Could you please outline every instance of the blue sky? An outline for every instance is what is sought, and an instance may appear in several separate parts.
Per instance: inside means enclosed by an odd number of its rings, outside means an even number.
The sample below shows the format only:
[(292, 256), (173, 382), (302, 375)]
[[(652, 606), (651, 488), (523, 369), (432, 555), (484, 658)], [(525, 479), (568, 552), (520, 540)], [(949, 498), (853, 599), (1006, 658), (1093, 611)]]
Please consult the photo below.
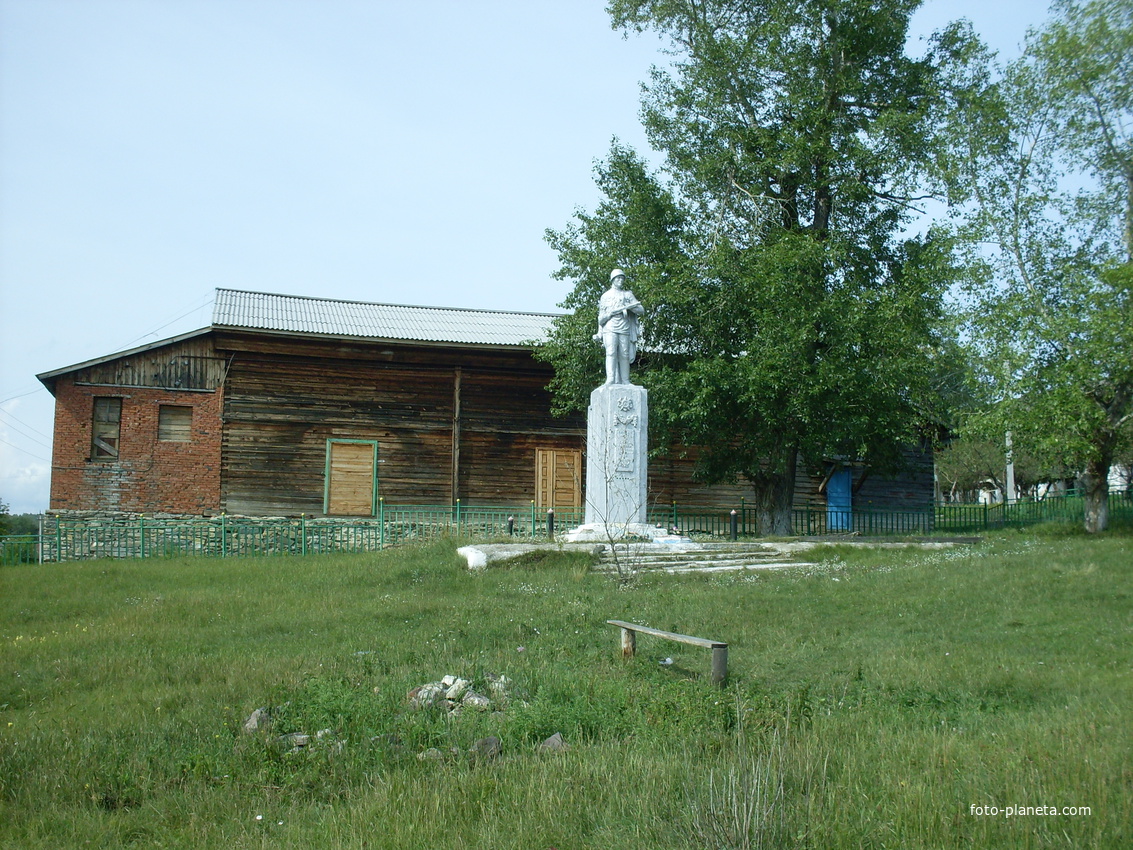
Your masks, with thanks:
[[(550, 278), (557, 260), (542, 238), (546, 227), (562, 228), (577, 207), (592, 208), (598, 199), (591, 171), (614, 137), (645, 150), (638, 119), (639, 84), (663, 57), (653, 36), (624, 37), (611, 30), (600, 0), (9, 0), (0, 0), (0, 496), (16, 514), (48, 508), (53, 400), (34, 375), (208, 325), (216, 287), (396, 303), (554, 312), (568, 286)], [(1026, 30), (1047, 18), (1043, 4), (1024, 0), (928, 0), (913, 23), (921, 35), (963, 16), (1005, 59), (1017, 55)]]

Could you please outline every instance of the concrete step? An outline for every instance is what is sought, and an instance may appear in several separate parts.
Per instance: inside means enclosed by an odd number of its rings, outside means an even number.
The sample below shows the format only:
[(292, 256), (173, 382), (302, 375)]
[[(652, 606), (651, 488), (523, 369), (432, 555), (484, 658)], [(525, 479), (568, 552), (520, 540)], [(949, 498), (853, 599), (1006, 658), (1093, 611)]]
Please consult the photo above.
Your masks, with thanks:
[(619, 544), (615, 549), (607, 544), (601, 556), (600, 570), (613, 571), (619, 568), (632, 571), (663, 571), (670, 574), (693, 572), (718, 572), (763, 569), (781, 569), (793, 567), (812, 566), (810, 562), (796, 560), (772, 544), (702, 544), (670, 546), (666, 544), (631, 544)]

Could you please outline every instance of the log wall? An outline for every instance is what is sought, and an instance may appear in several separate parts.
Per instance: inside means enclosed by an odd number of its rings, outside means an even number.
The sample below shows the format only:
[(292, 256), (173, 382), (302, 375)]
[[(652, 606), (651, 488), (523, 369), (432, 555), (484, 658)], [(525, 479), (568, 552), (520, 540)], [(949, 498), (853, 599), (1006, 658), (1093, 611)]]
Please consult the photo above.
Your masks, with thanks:
[(584, 441), (585, 421), (555, 419), (550, 415), (549, 370), (524, 351), (492, 351), (361, 344), (353, 342), (276, 340), (229, 335), (217, 343), (233, 356), (225, 391), (224, 506), (229, 512), (247, 514), (321, 514), (324, 508), (326, 443), (328, 439), (375, 440), (378, 444), (378, 495), (391, 504), (448, 504), (459, 498), (467, 504), (526, 504), (535, 498), (535, 451), (537, 447), (578, 448)]

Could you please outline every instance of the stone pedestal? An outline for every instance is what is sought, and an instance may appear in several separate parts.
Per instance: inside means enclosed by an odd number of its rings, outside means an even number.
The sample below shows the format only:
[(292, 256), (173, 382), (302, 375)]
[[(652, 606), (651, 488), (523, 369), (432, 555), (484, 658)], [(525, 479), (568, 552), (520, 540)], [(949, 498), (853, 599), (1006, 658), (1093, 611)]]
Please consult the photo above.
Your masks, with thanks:
[(648, 391), (644, 388), (626, 382), (602, 385), (592, 392), (588, 411), (587, 432), (586, 525), (609, 527), (644, 524), (646, 520), (647, 498), (647, 476)]

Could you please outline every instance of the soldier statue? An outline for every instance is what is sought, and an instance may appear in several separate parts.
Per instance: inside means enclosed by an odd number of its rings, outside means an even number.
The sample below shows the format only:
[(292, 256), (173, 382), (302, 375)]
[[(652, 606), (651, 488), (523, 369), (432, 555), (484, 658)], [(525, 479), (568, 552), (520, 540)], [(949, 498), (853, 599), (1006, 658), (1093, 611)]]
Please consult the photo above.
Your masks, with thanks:
[(640, 335), (640, 318), (645, 311), (631, 291), (625, 289), (625, 273), (619, 269), (613, 269), (610, 275), (610, 288), (600, 297), (598, 312), (598, 330), (593, 339), (603, 342), (605, 349), (606, 384), (629, 384), (629, 364), (635, 360), (638, 340)]

